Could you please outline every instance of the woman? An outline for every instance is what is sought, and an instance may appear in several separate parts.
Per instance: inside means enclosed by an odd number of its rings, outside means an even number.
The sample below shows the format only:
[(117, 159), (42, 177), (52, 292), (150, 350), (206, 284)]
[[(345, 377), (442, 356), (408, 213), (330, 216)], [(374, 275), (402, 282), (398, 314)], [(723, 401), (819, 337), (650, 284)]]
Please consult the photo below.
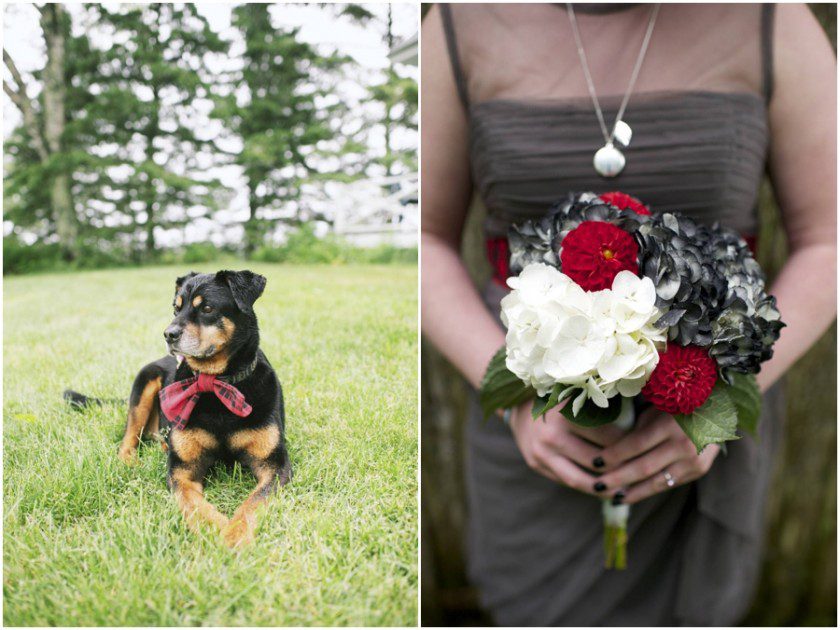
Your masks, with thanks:
[[(498, 417), (483, 423), (474, 404), (468, 424), (469, 572), (494, 620), (502, 625), (728, 625), (739, 621), (749, 605), (756, 579), (762, 540), (762, 511), (784, 409), (775, 382), (818, 339), (835, 317), (836, 100), (835, 59), (824, 33), (805, 5), (662, 5), (656, 15), (654, 4), (526, 5), (436, 5), (424, 21), (422, 52), (422, 320), (425, 334), (476, 388), (492, 355), (505, 343), (498, 315), (503, 277), (476, 291), (458, 254), (461, 234), (471, 195), (477, 192), (488, 210), (484, 230), (491, 251), (512, 222), (537, 217), (569, 191), (622, 191), (657, 209), (677, 209), (705, 222), (720, 221), (750, 238), (757, 233), (756, 203), (760, 178), (767, 167), (783, 214), (791, 255), (771, 288), (787, 325), (758, 378), (765, 395), (760, 441), (745, 438), (730, 444), (726, 456), (714, 445), (697, 455), (671, 416), (645, 413), (627, 436), (610, 427), (588, 430), (569, 424), (556, 410), (540, 421), (531, 421), (529, 404), (512, 411), (508, 427)], [(628, 570), (608, 572), (602, 568), (600, 498), (632, 504)], [(597, 107), (610, 131), (624, 97), (629, 97), (623, 119), (633, 131), (623, 170), (613, 178), (602, 177), (593, 166), (593, 155), (604, 143)], [(632, 90), (627, 87), (636, 67), (639, 74)]]

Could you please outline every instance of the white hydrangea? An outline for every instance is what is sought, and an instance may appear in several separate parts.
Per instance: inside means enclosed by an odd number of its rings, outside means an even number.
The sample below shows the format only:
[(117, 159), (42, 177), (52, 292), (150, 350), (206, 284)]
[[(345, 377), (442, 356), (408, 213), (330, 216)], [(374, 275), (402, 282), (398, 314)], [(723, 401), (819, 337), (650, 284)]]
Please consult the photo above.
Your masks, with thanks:
[(526, 266), (518, 277), (509, 278), (508, 283), (512, 290), (501, 302), (501, 316), (506, 328), (507, 368), (535, 389), (543, 397), (557, 384), (580, 387), (582, 391), (574, 398), (573, 409), (576, 414), (588, 397), (599, 407), (607, 407), (609, 399), (618, 394), (629, 397), (638, 395), (659, 361), (657, 349), (666, 341), (666, 331), (652, 325), (662, 314), (655, 306), (656, 293), (650, 278), (640, 278), (628, 271), (622, 271), (615, 277), (611, 289), (588, 293), (553, 266), (538, 263)]

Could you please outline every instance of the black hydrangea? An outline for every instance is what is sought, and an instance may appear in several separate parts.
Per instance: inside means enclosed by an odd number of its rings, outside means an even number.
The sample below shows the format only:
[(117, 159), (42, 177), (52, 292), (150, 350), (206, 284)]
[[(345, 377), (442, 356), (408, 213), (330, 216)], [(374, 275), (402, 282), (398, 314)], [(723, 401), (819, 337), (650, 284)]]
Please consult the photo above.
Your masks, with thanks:
[(736, 232), (715, 225), (713, 229), (714, 237), (709, 246), (710, 254), (728, 281), (727, 294), (719, 314), (712, 325), (712, 342), (708, 353), (716, 360), (724, 378), (729, 381), (729, 372), (757, 373), (762, 362), (771, 358), (773, 354), (772, 348), (783, 326), (774, 296), (766, 294), (764, 274), (745, 243)]
[(525, 266), (534, 263), (543, 263), (561, 268), (559, 256), (562, 241), (568, 233), (585, 221), (595, 221), (611, 223), (633, 234), (649, 217), (638, 214), (629, 209), (621, 210), (603, 201), (593, 193), (570, 193), (565, 200), (553, 205), (542, 219), (531, 220), (511, 226), (508, 235), (510, 251), (510, 270), (512, 274), (519, 274)]
[(729, 382), (731, 372), (758, 373), (761, 363), (772, 356), (772, 348), (783, 325), (773, 297), (766, 294), (764, 275), (745, 241), (735, 232), (716, 224), (711, 227), (699, 224), (685, 216), (666, 213), (653, 218), (638, 230), (636, 238), (640, 246), (640, 272), (653, 280), (656, 290), (658, 308), (668, 312), (657, 322), (661, 326), (669, 326), (668, 339), (682, 345), (693, 344), (709, 348), (709, 353), (716, 361), (723, 377)]
[(712, 236), (708, 228), (687, 217), (676, 214), (666, 213), (653, 217), (638, 229), (636, 236), (639, 247), (639, 265), (641, 274), (650, 278), (655, 286), (657, 297), (656, 306), (667, 313), (658, 322), (659, 327), (668, 327), (668, 339), (684, 346), (690, 344), (708, 347), (712, 340), (712, 322), (719, 312), (726, 296), (727, 286), (726, 278), (710, 256), (708, 250)]

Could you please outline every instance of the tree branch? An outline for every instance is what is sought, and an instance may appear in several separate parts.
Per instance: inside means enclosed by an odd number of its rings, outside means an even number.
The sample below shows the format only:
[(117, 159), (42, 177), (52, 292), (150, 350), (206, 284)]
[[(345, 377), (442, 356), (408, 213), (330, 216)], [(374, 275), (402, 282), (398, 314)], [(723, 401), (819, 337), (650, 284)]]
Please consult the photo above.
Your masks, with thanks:
[(21, 96), (10, 86), (8, 82), (4, 80), (3, 83), (3, 87), (4, 91), (10, 98), (15, 104), (19, 106), (18, 102)]
[(4, 49), (3, 52), (3, 59), (10, 71), (16, 84), (21, 88), (23, 88), (25, 84), (19, 71), (9, 53)]
[(14, 90), (5, 80), (3, 86), (5, 92), (22, 113), (25, 127), (33, 142), (34, 147), (42, 161), (46, 161), (49, 156), (31, 101), (26, 92), (26, 85), (19, 71), (10, 55), (4, 49), (3, 54), (4, 62), (10, 71), (18, 89)]

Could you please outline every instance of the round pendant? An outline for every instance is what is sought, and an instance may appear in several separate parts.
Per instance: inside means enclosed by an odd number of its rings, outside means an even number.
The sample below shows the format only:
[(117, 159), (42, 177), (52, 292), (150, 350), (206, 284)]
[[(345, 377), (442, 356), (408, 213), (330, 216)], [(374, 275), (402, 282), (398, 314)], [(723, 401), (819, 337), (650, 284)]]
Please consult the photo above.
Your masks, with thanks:
[(622, 171), (626, 162), (624, 155), (609, 142), (595, 153), (593, 163), (595, 169), (602, 177), (614, 177)]
[(617, 144), (625, 148), (629, 146), (632, 138), (632, 130), (630, 126), (622, 120), (618, 120), (615, 125), (613, 132), (614, 139)]

